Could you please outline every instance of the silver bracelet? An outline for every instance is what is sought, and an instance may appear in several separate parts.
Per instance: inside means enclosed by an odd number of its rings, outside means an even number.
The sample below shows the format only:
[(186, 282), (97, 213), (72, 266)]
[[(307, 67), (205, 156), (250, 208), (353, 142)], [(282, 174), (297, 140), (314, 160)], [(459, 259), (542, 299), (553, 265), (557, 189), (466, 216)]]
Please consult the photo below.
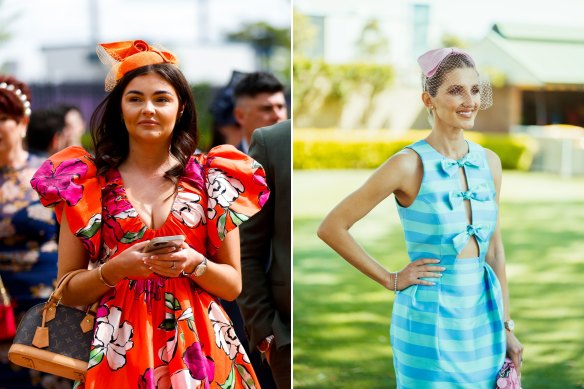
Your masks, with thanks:
[(398, 277), (398, 272), (395, 272), (394, 275), (394, 293), (397, 293)]

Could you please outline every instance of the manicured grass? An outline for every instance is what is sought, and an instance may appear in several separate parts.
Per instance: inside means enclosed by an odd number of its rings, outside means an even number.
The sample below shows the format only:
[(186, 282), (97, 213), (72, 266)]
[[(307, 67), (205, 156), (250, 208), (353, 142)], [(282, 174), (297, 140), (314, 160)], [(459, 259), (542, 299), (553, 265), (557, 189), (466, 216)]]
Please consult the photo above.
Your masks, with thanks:
[[(505, 244), (511, 301), (511, 315), (516, 323), (516, 334), (524, 346), (523, 387), (527, 389), (548, 388), (584, 388), (584, 178), (567, 180), (551, 175), (505, 171), (501, 210), (502, 233)], [(372, 171), (294, 171), (294, 388), (395, 388), (389, 332), (393, 295), (354, 269), (316, 237), (315, 231), (324, 215), (342, 198), (355, 189), (370, 175)], [(390, 197), (350, 230), (366, 250), (389, 269), (401, 269), (407, 262), (403, 235), (393, 201)]]

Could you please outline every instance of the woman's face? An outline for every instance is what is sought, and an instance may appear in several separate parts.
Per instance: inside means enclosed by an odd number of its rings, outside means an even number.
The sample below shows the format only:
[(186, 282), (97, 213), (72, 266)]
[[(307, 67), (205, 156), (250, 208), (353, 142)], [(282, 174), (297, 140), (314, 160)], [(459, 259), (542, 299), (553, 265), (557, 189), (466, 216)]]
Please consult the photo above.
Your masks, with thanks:
[(0, 154), (4, 155), (10, 151), (22, 146), (22, 139), (26, 132), (26, 123), (24, 120), (18, 121), (3, 112), (0, 112)]
[(471, 68), (459, 68), (446, 73), (442, 84), (438, 89), (436, 96), (432, 98), (434, 124), (436, 127), (462, 129), (467, 130), (473, 128), (476, 116), (481, 100), (478, 75), (475, 69)]
[(174, 127), (179, 114), (179, 98), (172, 84), (167, 81), (156, 73), (148, 73), (134, 78), (126, 87), (122, 95), (121, 108), (124, 121), (131, 141), (169, 145)]

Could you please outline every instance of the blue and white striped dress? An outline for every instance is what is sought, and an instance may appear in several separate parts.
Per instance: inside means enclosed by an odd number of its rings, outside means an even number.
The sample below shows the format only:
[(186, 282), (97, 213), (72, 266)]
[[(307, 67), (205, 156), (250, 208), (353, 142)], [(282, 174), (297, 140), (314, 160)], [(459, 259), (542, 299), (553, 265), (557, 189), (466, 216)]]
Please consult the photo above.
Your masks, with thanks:
[[(440, 154), (425, 141), (421, 140), (407, 147), (417, 152), (423, 162), (424, 173), (419, 193), (413, 204), (406, 208), (398, 205), (398, 211), (403, 225), (409, 257), (411, 261), (423, 258), (436, 258), (441, 260), (439, 266), (445, 267), (442, 278), (425, 279), (437, 283), (433, 286), (413, 285), (398, 293), (394, 302), (390, 333), (398, 388), (449, 389), (491, 389), (495, 387), (496, 375), (503, 363), (506, 350), (506, 338), (503, 326), (503, 308), (500, 284), (493, 270), (484, 260), (491, 236), (496, 226), (498, 209), (495, 197), (495, 189), (484, 148), (469, 141), (469, 152), (459, 161), (449, 159)], [(479, 247), (479, 257), (468, 259), (455, 259), (474, 234)], [(469, 190), (463, 191), (460, 179), (461, 166), (464, 170)], [(468, 224), (465, 201), (470, 201), (472, 224)]]

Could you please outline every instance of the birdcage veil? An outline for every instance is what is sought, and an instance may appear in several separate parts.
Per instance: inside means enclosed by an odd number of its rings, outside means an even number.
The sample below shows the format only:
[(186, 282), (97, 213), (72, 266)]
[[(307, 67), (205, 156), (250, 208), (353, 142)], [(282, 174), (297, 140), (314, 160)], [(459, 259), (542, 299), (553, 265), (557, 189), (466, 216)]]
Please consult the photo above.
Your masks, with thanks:
[[(96, 50), (97, 55), (101, 62), (110, 68), (105, 80), (105, 91), (109, 92), (112, 91), (120, 79), (127, 72), (141, 66), (158, 63), (171, 63), (178, 66), (178, 60), (171, 52), (162, 45), (157, 43), (149, 44), (139, 39), (134, 41), (116, 42), (108, 44), (98, 44)], [(146, 57), (147, 53), (157, 53), (150, 58)], [(122, 64), (126, 65), (122, 70)], [(140, 56), (145, 58), (138, 58)]]
[[(418, 58), (418, 62), (422, 70), (422, 87), (424, 92), (428, 92), (430, 96), (435, 97), (440, 86), (450, 84), (453, 80), (449, 78), (453, 70), (463, 68), (471, 68), (476, 70), (476, 66), (472, 57), (464, 51), (456, 48), (442, 48), (429, 51)], [(478, 78), (477, 85), (472, 87), (470, 91), (464, 92), (469, 94), (480, 93), (480, 102), (477, 108), (484, 111), (493, 105), (493, 94), (491, 84), (489, 78), (480, 75), (477, 70)]]
[(108, 53), (103, 47), (98, 45), (96, 51), (98, 57), (100, 61), (110, 69), (107, 74), (105, 80), (105, 91), (110, 92), (115, 87), (116, 83), (115, 74), (116, 76), (121, 60), (115, 58)]

